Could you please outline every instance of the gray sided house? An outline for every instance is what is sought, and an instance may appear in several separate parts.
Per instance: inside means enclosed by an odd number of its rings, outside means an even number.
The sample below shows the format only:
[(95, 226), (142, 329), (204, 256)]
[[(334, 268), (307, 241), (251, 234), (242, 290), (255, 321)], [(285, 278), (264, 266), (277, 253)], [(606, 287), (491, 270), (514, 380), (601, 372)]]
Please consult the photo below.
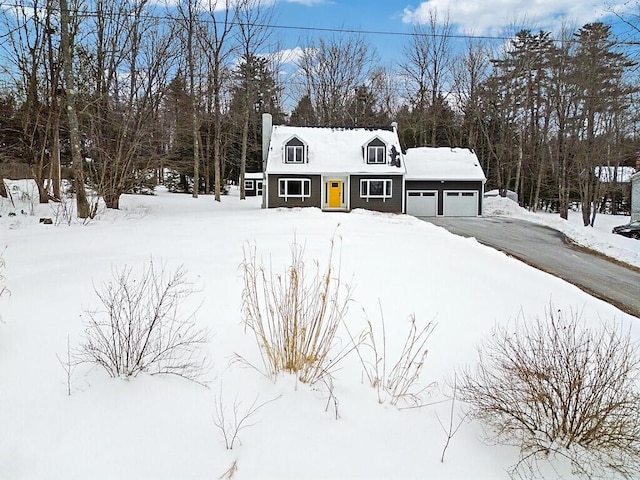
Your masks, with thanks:
[(263, 191), (263, 181), (264, 175), (260, 172), (247, 172), (244, 176), (244, 187), (246, 196), (258, 196), (262, 195)]
[(640, 170), (631, 177), (631, 221), (640, 220)]
[(326, 211), (349, 211), (357, 208), (396, 213), (404, 213), (404, 197), (403, 186), (405, 170), (400, 144), (395, 126), (384, 128), (355, 128), (297, 127), (271, 124), (271, 117), (267, 115), (263, 118), (263, 156), (265, 176), (265, 187), (262, 205), (267, 208), (288, 207), (316, 207)]
[(409, 148), (404, 156), (407, 173), (405, 177), (406, 213), (415, 216), (466, 216), (470, 217), (482, 215), (482, 202), (486, 178), (476, 154), (471, 149), (443, 147), (433, 148), (429, 147)]

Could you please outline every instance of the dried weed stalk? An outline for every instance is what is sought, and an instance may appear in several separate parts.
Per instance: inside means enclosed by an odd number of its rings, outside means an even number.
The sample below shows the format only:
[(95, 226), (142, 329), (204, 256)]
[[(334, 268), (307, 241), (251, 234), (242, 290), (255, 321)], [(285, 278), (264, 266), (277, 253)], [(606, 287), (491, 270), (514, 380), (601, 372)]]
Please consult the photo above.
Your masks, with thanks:
[(414, 313), (410, 317), (410, 327), (397, 360), (393, 363), (388, 357), (386, 331), (384, 316), (380, 307), (381, 315), (381, 339), (376, 333), (371, 321), (367, 319), (367, 330), (356, 340), (353, 334), (351, 337), (367, 378), (372, 387), (376, 389), (379, 403), (383, 403), (388, 398), (392, 405), (397, 405), (401, 400), (410, 405), (420, 405), (423, 401), (423, 396), (436, 385), (432, 382), (425, 386), (420, 386), (420, 376), (428, 353), (427, 342), (436, 326), (434, 321), (428, 322), (424, 327), (418, 327)]

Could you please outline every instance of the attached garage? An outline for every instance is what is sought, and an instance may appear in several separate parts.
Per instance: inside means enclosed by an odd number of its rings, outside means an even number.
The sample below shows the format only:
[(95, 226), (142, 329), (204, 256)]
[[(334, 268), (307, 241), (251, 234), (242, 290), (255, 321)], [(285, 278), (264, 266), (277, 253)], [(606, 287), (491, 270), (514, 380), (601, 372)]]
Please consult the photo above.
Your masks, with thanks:
[(437, 191), (429, 191), (411, 190), (406, 192), (407, 193), (406, 204), (406, 213), (415, 216), (425, 216), (429, 217), (433, 216), (437, 216), (437, 208), (438, 204), (437, 199)]
[(444, 197), (443, 216), (457, 217), (476, 216), (478, 215), (478, 191), (444, 191)]
[(482, 204), (484, 185), (486, 179), (477, 157), (473, 151), (469, 149), (442, 147), (437, 148), (422, 147), (408, 149), (404, 156), (406, 169), (405, 184), (405, 212), (410, 215), (419, 216), (426, 216), (474, 217), (482, 214)]

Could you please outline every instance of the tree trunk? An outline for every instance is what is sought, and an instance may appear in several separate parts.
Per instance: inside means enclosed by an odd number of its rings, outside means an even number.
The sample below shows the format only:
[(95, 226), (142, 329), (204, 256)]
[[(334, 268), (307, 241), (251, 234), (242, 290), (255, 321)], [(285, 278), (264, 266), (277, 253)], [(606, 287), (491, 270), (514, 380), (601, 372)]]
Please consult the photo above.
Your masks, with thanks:
[(119, 209), (119, 200), (121, 196), (120, 194), (113, 192), (107, 192), (109, 193), (105, 193), (103, 198), (105, 202), (106, 207), (112, 209)]
[(53, 199), (57, 201), (61, 199), (61, 171), (60, 156), (59, 119), (59, 113), (56, 113), (55, 117), (56, 121), (54, 122), (52, 134), (52, 139), (50, 159), (50, 174), (49, 176), (51, 180), (53, 188)]
[(241, 148), (240, 171), (239, 181), (240, 191), (240, 199), (245, 199), (245, 188), (244, 183), (246, 167), (247, 151), (248, 141), (249, 119), (249, 106), (247, 101), (245, 105), (245, 110), (243, 113), (243, 118), (242, 143)]
[(84, 178), (83, 161), (78, 119), (76, 109), (76, 96), (75, 83), (73, 75), (73, 43), (69, 33), (70, 13), (67, 0), (60, 0), (61, 18), (61, 52), (64, 70), (66, 97), (66, 108), (68, 116), (70, 141), (76, 198), (77, 212), (77, 217), (84, 219), (89, 218), (90, 214), (90, 209), (86, 194)]

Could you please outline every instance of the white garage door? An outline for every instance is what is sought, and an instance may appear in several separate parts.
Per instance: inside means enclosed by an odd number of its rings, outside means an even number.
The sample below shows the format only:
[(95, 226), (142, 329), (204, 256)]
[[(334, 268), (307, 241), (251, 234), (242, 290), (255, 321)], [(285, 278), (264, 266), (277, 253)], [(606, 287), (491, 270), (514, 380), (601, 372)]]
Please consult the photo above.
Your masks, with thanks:
[(417, 216), (437, 216), (437, 193), (434, 191), (407, 191), (407, 199), (406, 208), (407, 214)]
[(478, 212), (478, 191), (444, 191), (444, 216), (477, 216)]

